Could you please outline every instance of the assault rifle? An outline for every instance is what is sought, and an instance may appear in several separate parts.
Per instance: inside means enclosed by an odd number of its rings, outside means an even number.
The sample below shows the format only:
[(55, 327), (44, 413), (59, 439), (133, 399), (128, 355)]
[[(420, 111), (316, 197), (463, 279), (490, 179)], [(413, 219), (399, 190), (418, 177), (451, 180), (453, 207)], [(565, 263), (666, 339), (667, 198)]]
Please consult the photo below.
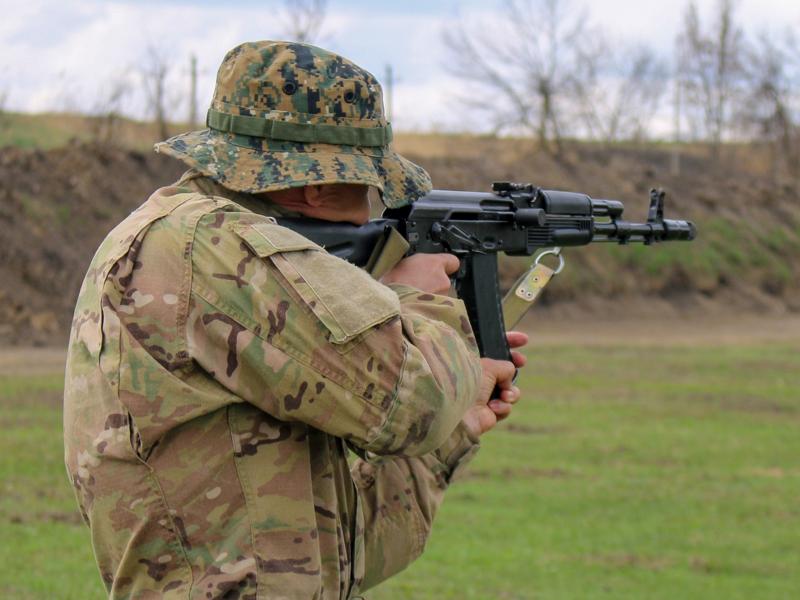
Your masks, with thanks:
[(388, 241), (401, 236), (405, 240), (397, 260), (405, 254), (450, 252), (460, 258), (460, 268), (454, 277), (457, 294), (465, 303), (482, 357), (510, 360), (510, 353), (506, 338), (508, 320), (504, 321), (503, 306), (516, 303), (515, 310), (521, 315), (536, 295), (538, 276), (534, 267), (517, 282), (504, 303), (501, 298), (498, 277), (497, 253), (502, 251), (509, 255), (532, 255), (545, 248), (586, 245), (593, 242), (642, 243), (646, 245), (666, 241), (689, 241), (695, 238), (696, 228), (690, 221), (664, 219), (664, 191), (651, 190), (648, 219), (643, 224), (622, 220), (624, 205), (616, 200), (597, 200), (580, 193), (545, 190), (526, 184), (501, 182), (493, 184), (491, 193), (434, 190), (407, 207), (386, 210), (382, 218), (372, 220), (362, 226), (304, 219), (278, 218), (278, 223), (292, 229), (323, 247), (330, 253), (372, 271)]

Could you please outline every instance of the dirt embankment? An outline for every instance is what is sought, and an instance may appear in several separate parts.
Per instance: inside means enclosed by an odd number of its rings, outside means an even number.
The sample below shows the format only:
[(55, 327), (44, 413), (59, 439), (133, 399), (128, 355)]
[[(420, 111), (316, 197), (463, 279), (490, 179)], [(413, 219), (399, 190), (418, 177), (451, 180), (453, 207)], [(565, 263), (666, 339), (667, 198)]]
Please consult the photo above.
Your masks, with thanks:
[[(700, 157), (683, 156), (680, 175), (671, 174), (669, 152), (657, 148), (604, 150), (593, 146), (575, 146), (560, 160), (528, 148), (526, 142), (438, 137), (406, 144), (399, 140), (400, 149), (430, 170), (437, 188), (486, 189), (495, 180), (529, 181), (543, 187), (581, 191), (593, 196), (624, 200), (628, 219), (645, 219), (649, 187), (658, 186), (668, 189), (667, 217), (691, 218), (697, 222), (701, 235), (695, 243), (654, 247), (594, 247), (566, 250), (568, 268), (551, 285), (537, 309), (545, 319), (579, 318), (630, 315), (729, 315), (742, 312), (780, 314), (800, 311), (800, 206), (794, 185), (777, 185), (746, 162), (714, 164)], [(98, 146), (74, 144), (45, 152), (3, 148), (0, 155), (0, 344), (36, 345), (65, 343), (77, 290), (93, 253), (106, 233), (158, 187), (176, 180), (184, 167), (163, 156)], [(504, 282), (508, 284), (522, 267), (520, 260), (506, 259), (502, 261)]]
[(177, 162), (158, 156), (120, 149), (81, 145), (70, 145), (53, 150), (43, 151), (0, 148), (0, 319), (0, 343), (26, 345), (63, 344), (68, 334), (72, 311), (81, 281), (95, 250), (108, 231), (137, 206), (142, 203), (155, 188), (175, 180), (184, 169)]

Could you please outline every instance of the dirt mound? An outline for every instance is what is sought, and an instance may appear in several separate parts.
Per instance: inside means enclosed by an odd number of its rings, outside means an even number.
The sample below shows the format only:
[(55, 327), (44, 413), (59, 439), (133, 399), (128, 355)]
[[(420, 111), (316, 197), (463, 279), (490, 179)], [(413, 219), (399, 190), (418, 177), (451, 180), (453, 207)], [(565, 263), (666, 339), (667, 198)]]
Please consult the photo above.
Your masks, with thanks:
[[(486, 189), (496, 180), (528, 181), (543, 187), (581, 191), (598, 198), (615, 198), (625, 201), (627, 219), (645, 219), (649, 189), (655, 185), (669, 190), (667, 216), (694, 219), (701, 235), (693, 244), (672, 244), (655, 248), (603, 246), (565, 250), (569, 267), (552, 284), (542, 299), (540, 311), (550, 319), (631, 314), (647, 317), (668, 313), (672, 316), (752, 312), (779, 314), (800, 309), (800, 209), (794, 184), (778, 184), (746, 162), (714, 164), (700, 156), (682, 156), (680, 176), (671, 174), (669, 152), (657, 147), (604, 149), (588, 145), (575, 145), (559, 160), (531, 149), (529, 143), (490, 139), (452, 140), (442, 136), (435, 138), (436, 153), (426, 152), (424, 143), (414, 148), (399, 148), (430, 171), (437, 188)], [(92, 255), (107, 232), (158, 187), (176, 180), (184, 167), (168, 157), (94, 145), (72, 144), (45, 152), (3, 147), (0, 153), (0, 344), (64, 344), (77, 291)], [(524, 267), (521, 260), (503, 258), (502, 279), (507, 286)]]
[(0, 342), (25, 345), (60, 344), (66, 340), (72, 311), (81, 281), (95, 250), (108, 231), (148, 197), (154, 188), (174, 181), (184, 169), (175, 161), (159, 156), (112, 148), (73, 144), (45, 152), (8, 148), (0, 149), (0, 305)]

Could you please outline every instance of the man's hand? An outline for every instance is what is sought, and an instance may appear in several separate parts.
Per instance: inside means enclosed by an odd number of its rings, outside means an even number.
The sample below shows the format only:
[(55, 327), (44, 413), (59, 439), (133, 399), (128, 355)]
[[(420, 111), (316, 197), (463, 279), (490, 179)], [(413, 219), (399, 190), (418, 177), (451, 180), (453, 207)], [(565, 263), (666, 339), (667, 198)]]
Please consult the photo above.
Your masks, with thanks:
[(457, 257), (448, 253), (431, 254), (419, 253), (403, 259), (393, 268), (383, 276), (381, 280), (383, 284), (396, 283), (408, 285), (428, 293), (439, 294), (445, 294), (449, 291), (451, 284), (449, 276), (457, 271), (460, 263)]
[[(513, 405), (520, 397), (520, 391), (512, 382), (516, 369), (524, 366), (526, 359), (521, 353), (512, 349), (524, 346), (528, 341), (528, 336), (521, 332), (508, 332), (507, 337), (510, 348), (512, 361), (504, 361), (486, 358), (481, 359), (483, 377), (480, 391), (475, 405), (468, 410), (463, 419), (465, 426), (477, 437), (494, 427), (496, 423), (510, 416)], [(460, 265), (458, 258), (448, 253), (431, 254), (419, 253), (402, 260), (381, 279), (384, 284), (397, 283), (408, 285), (429, 293), (446, 294), (452, 285), (449, 276), (457, 271)], [(501, 391), (499, 399), (490, 397), (496, 386)]]
[[(465, 426), (477, 437), (493, 428), (497, 423), (510, 415), (513, 405), (520, 399), (520, 389), (512, 384), (516, 368), (522, 367), (526, 362), (525, 356), (512, 349), (512, 362), (485, 358), (481, 359), (483, 378), (479, 395), (474, 406), (468, 410), (463, 419)], [(528, 340), (528, 336), (521, 332), (508, 332), (507, 337), (510, 348), (518, 348), (524, 346)], [(501, 390), (500, 398), (489, 398), (496, 387)]]

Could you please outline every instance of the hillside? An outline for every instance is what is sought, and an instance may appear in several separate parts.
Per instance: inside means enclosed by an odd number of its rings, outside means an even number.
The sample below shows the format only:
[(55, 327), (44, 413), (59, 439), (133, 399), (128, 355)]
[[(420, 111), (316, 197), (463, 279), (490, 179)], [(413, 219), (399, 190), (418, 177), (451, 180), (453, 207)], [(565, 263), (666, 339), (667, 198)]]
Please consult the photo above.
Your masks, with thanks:
[[(667, 189), (667, 216), (694, 219), (701, 233), (697, 242), (648, 248), (599, 246), (566, 250), (567, 270), (552, 283), (537, 311), (547, 319), (580, 317), (615, 318), (621, 315), (702, 315), (738, 312), (779, 314), (800, 309), (800, 205), (795, 182), (776, 186), (754, 154), (728, 158), (723, 165), (711, 164), (699, 151), (682, 157), (681, 176), (670, 175), (670, 149), (657, 147), (619, 147), (609, 150), (586, 144), (571, 146), (564, 158), (556, 160), (535, 150), (528, 141), (443, 136), (399, 135), (397, 148), (430, 170), (437, 188), (486, 189), (495, 180), (530, 181), (540, 186), (586, 192), (596, 198), (615, 198), (625, 202), (628, 219), (645, 219), (649, 189), (655, 185)], [(74, 141), (45, 151), (15, 147), (0, 148), (0, 343), (29, 344), (64, 343), (78, 287), (93, 252), (107, 231), (147, 197), (153, 189), (176, 179), (183, 167), (168, 158), (138, 151)], [(523, 266), (519, 259), (504, 259), (503, 272), (506, 285)]]
[(0, 343), (36, 344), (63, 343), (68, 333), (72, 310), (82, 278), (97, 246), (107, 232), (147, 197), (155, 186), (174, 180), (182, 171), (181, 166), (154, 155), (145, 155), (136, 151), (104, 148), (84, 145), (68, 145), (63, 147), (46, 151), (11, 148), (0, 149), (0, 286)]

